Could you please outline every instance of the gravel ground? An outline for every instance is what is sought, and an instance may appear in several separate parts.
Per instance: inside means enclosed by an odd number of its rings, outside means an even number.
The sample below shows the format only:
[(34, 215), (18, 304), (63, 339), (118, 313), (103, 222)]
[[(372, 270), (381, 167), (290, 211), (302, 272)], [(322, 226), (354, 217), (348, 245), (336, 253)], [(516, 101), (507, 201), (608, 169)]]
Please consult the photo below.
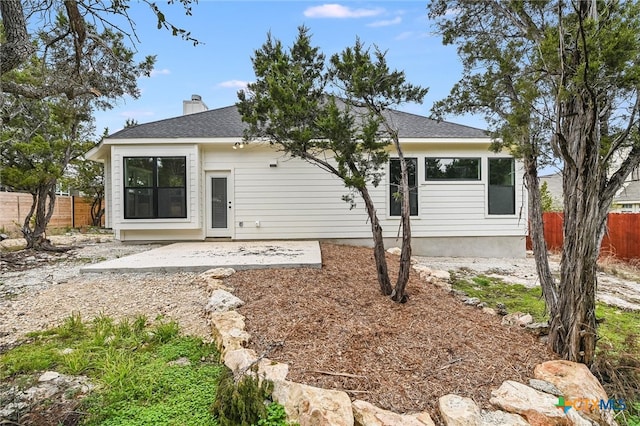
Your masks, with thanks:
[[(191, 283), (196, 273), (184, 273), (166, 274), (161, 273), (127, 274), (106, 273), (96, 274), (80, 274), (79, 270), (82, 265), (111, 259), (159, 247), (153, 244), (138, 245), (122, 244), (105, 235), (74, 235), (50, 238), (57, 245), (73, 245), (79, 247), (66, 253), (3, 252), (0, 264), (0, 336), (0, 349), (12, 346), (24, 338), (26, 333), (57, 325), (74, 312), (79, 312), (83, 319), (87, 320), (103, 314), (117, 318), (145, 315), (151, 320), (159, 316), (178, 321), (183, 331), (210, 340), (209, 326), (202, 312), (208, 297), (207, 290)], [(0, 243), (5, 248), (21, 243), (7, 240)]]

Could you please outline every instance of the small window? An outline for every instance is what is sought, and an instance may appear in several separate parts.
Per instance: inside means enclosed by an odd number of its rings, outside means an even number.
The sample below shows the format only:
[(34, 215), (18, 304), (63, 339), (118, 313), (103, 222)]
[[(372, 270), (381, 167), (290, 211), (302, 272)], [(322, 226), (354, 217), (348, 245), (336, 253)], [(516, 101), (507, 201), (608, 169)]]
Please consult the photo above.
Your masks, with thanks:
[(429, 157), (425, 159), (425, 174), (426, 180), (481, 180), (480, 158), (455, 158), (433, 157)]
[[(389, 174), (390, 184), (389, 186), (390, 190), (390, 216), (401, 216), (402, 203), (401, 200), (401, 167), (399, 159), (395, 158), (390, 160)], [(410, 216), (418, 216), (418, 198), (417, 175), (417, 158), (405, 158), (408, 171), (409, 196)]]
[(186, 206), (186, 157), (124, 157), (124, 189), (125, 219), (187, 218)]
[(515, 214), (515, 163), (513, 158), (488, 158), (489, 174), (488, 197), (488, 213), (491, 215), (510, 215)]

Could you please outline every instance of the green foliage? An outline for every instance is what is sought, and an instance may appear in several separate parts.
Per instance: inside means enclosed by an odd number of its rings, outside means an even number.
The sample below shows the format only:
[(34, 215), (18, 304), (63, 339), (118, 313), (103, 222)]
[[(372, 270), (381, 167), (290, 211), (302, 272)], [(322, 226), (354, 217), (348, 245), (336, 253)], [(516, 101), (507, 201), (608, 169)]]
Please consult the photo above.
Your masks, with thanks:
[(277, 403), (273, 402), (266, 407), (266, 418), (262, 418), (258, 421), (257, 426), (287, 426), (291, 424), (287, 420), (286, 413), (284, 407)]
[(260, 381), (255, 372), (243, 375), (237, 382), (234, 373), (227, 369), (221, 375), (215, 401), (212, 407), (212, 411), (216, 418), (220, 426), (249, 426), (254, 425), (262, 419), (268, 419), (267, 407), (264, 402), (270, 397), (273, 388), (273, 384), (266, 380)]
[[(54, 370), (67, 374), (83, 374), (88, 376), (99, 386), (83, 402), (81, 410), (86, 413), (85, 425), (216, 425), (215, 420), (208, 409), (216, 393), (218, 379), (221, 369), (214, 346), (192, 337), (179, 336), (175, 322), (159, 322), (149, 325), (144, 317), (116, 322), (105, 316), (99, 316), (90, 323), (83, 323), (77, 314), (66, 320), (60, 327), (31, 335), (32, 341), (0, 355), (0, 378), (45, 370)], [(171, 363), (183, 357), (189, 362)]]
[(542, 210), (545, 212), (561, 211), (562, 208), (557, 201), (550, 192), (548, 188), (548, 184), (545, 180), (540, 187), (541, 197)]
[[(312, 46), (308, 28), (300, 27), (295, 42), (288, 50), (269, 34), (263, 46), (256, 51), (252, 59), (257, 81), (248, 86), (248, 91), (239, 92), (237, 105), (244, 121), (250, 124), (244, 139), (265, 139), (291, 155), (311, 162), (342, 179), (347, 188), (362, 189), (369, 183), (377, 187), (383, 175), (382, 170), (388, 159), (388, 147), (397, 133), (384, 113), (389, 107), (407, 102), (422, 102), (427, 90), (407, 83), (403, 72), (389, 70), (384, 53), (375, 48), (373, 53), (357, 39), (355, 45), (332, 57), (328, 66), (318, 47)], [(353, 203), (353, 198), (347, 195), (346, 200)]]

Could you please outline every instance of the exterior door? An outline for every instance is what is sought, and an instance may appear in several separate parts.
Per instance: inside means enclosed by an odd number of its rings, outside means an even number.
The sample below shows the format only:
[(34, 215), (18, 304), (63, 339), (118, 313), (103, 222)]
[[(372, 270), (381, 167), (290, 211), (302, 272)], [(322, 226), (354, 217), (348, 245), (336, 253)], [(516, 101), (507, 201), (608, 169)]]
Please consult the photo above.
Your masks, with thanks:
[(206, 203), (207, 226), (206, 237), (233, 237), (232, 233), (233, 223), (233, 200), (232, 181), (230, 173), (226, 172), (208, 172), (206, 175), (206, 190), (207, 192)]

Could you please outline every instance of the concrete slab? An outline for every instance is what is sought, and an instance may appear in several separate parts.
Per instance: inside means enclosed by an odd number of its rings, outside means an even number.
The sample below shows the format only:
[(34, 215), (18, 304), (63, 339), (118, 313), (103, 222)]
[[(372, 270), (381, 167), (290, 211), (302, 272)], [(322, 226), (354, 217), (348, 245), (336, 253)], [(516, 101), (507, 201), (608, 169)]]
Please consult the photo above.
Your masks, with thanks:
[(237, 270), (265, 268), (321, 268), (322, 262), (319, 241), (260, 241), (258, 242), (196, 242), (176, 243), (128, 256), (82, 267), (79, 271), (83, 273), (102, 272), (200, 272), (217, 267), (230, 267)]

